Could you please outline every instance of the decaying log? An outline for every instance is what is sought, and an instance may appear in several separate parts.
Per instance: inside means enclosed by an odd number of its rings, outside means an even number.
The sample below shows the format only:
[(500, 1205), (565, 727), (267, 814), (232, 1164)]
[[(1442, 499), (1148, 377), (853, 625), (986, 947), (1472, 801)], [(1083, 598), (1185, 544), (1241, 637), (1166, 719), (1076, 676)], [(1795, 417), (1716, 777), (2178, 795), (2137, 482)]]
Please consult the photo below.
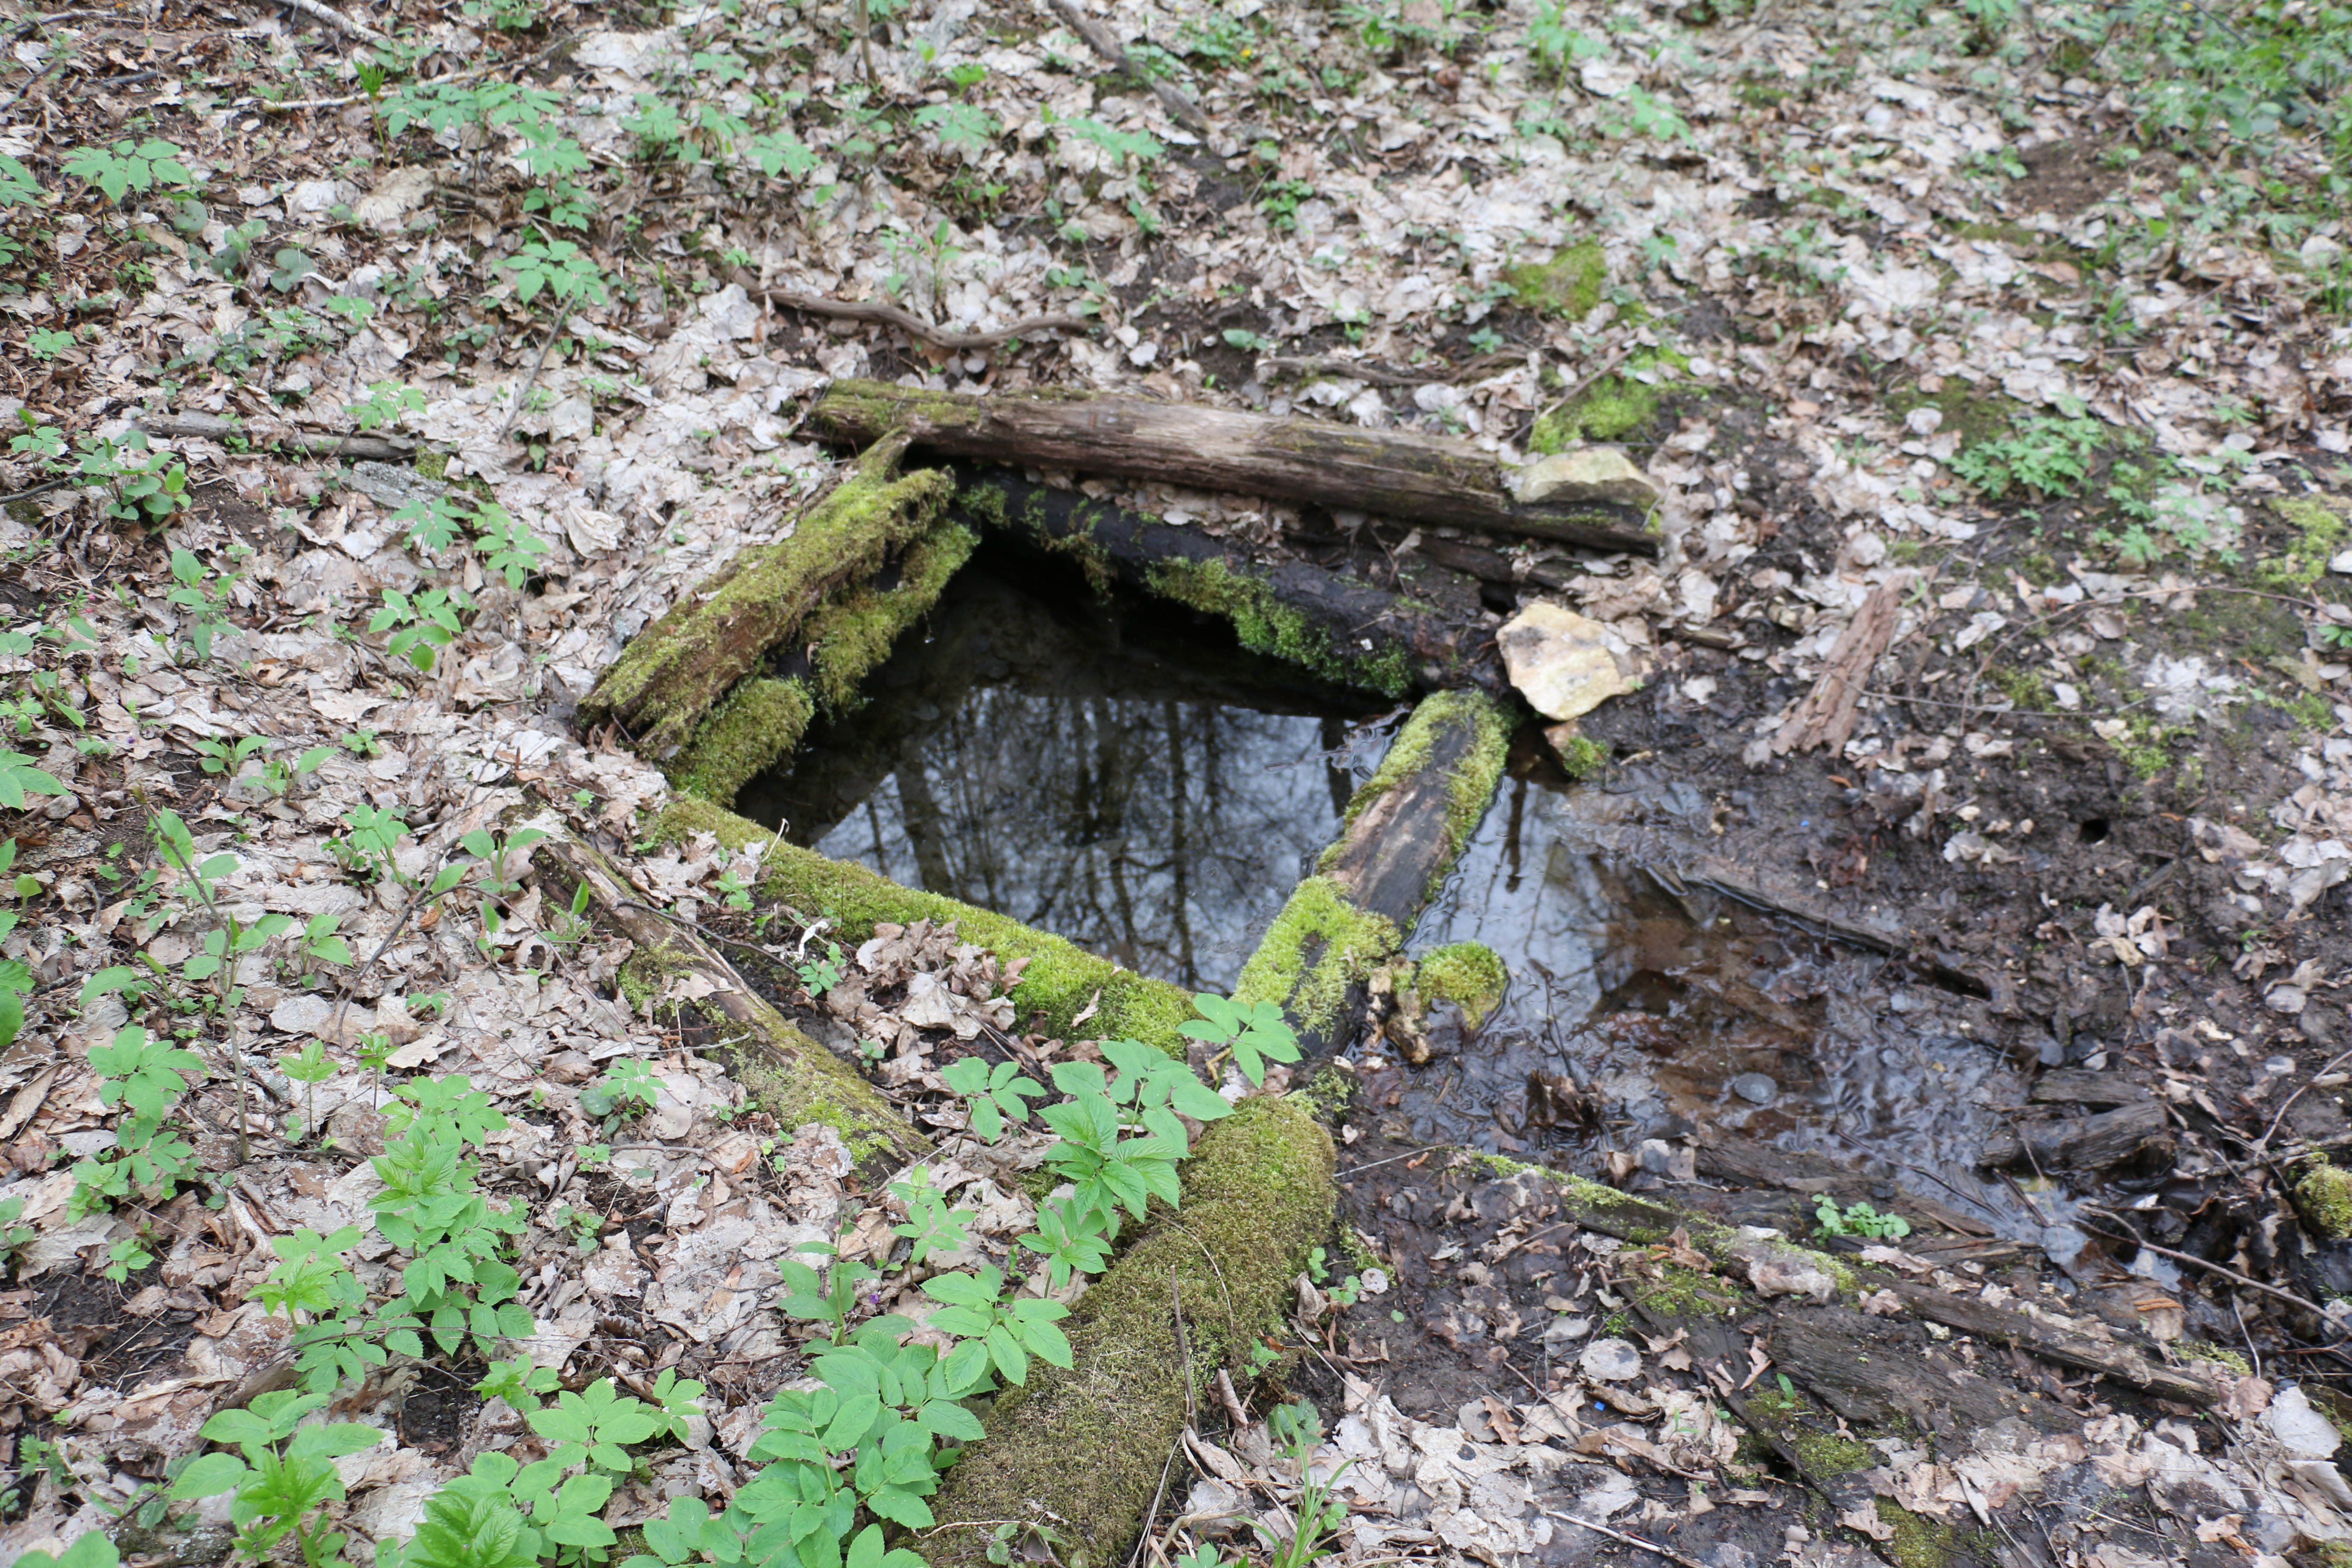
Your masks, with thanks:
[(1237, 1001), (1282, 1005), (1309, 1056), (1332, 1045), (1359, 1008), (1370, 969), (1398, 952), (1423, 909), (1433, 898), (1490, 803), (1506, 762), (1511, 724), (1501, 706), (1481, 693), (1452, 690), (1425, 698), (1399, 733), (1377, 772), (1351, 797), (1339, 835), (1285, 904), (1235, 984)]
[(1913, 577), (1905, 573), (1873, 591), (1841, 635), (1830, 660), (1813, 689), (1773, 737), (1770, 747), (1777, 755), (1825, 744), (1835, 753), (1850, 738), (1871, 670), (1892, 642), (1899, 623), (1902, 595)]
[(1419, 521), (1546, 538), (1598, 550), (1657, 553), (1662, 542), (1633, 509), (1603, 500), (1517, 503), (1507, 489), (1505, 465), (1465, 442), (1404, 432), (1363, 430), (1329, 423), (1081, 393), (987, 395), (932, 393), (880, 382), (835, 381), (810, 415), (810, 428), (824, 439), (858, 446), (903, 427), (920, 447), (960, 456), (1078, 472), (1133, 477), (1236, 494), (1265, 496)]
[(805, 616), (789, 646), (772, 656), (772, 670), (740, 681), (697, 729), (692, 739), (664, 768), (676, 788), (726, 806), (745, 784), (788, 758), (818, 712), (838, 713), (856, 702), (859, 682), (889, 654), (899, 635), (934, 607), (947, 583), (970, 557), (977, 538), (963, 525), (940, 523), (908, 545), (896, 563), (895, 583), (874, 579), (838, 586)]
[(754, 889), (761, 900), (776, 900), (809, 917), (830, 916), (833, 933), (846, 943), (864, 941), (879, 922), (957, 921), (959, 935), (1005, 960), (1029, 961), (1011, 994), (1023, 1023), (1066, 1038), (1132, 1038), (1180, 1055), (1185, 1047), (1179, 1026), (1193, 1016), (1191, 994), (1176, 985), (1137, 973), (1012, 919), (941, 895), (903, 888), (862, 866), (842, 862), (782, 840), (770, 829), (699, 799), (674, 799), (645, 831), (655, 843), (681, 842), (704, 830), (732, 854), (757, 847), (763, 854)]
[(2168, 1154), (2172, 1145), (2165, 1107), (2150, 1099), (2090, 1116), (2018, 1124), (2014, 1132), (1989, 1137), (1979, 1156), (1982, 1164), (1999, 1167), (2027, 1162), (2042, 1169), (2101, 1170), (2147, 1153)]
[(1163, 1218), (1081, 1296), (1066, 1325), (1075, 1360), (1071, 1371), (1034, 1363), (1027, 1385), (1002, 1395), (987, 1416), (988, 1435), (951, 1469), (931, 1506), (940, 1528), (924, 1533), (923, 1551), (935, 1568), (985, 1568), (997, 1521), (1035, 1520), (1054, 1529), (1055, 1561), (1111, 1568), (1137, 1532), (1192, 1404), (1219, 1373), (1242, 1373), (1259, 1333), (1277, 1317), (1309, 1249), (1328, 1236), (1337, 1198), (1330, 1136), (1300, 1104), (1286, 1098), (1254, 1097), (1209, 1127), (1181, 1170), (1182, 1207)]
[(1297, 559), (1264, 565), (1199, 528), (1179, 526), (1069, 490), (1032, 483), (1000, 468), (961, 471), (954, 515), (1074, 559), (1099, 590), (1116, 579), (1231, 622), (1244, 647), (1302, 666), (1327, 679), (1397, 697), (1411, 691), (1501, 679), (1491, 652), (1491, 633), (1482, 620), (1372, 587)]
[(2078, 1104), (2108, 1109), (2152, 1101), (2152, 1091), (2117, 1073), (2091, 1071), (2078, 1068), (2056, 1068), (2043, 1072), (2034, 1080), (2029, 1098), (2036, 1103)]
[(814, 1121), (835, 1127), (868, 1177), (898, 1169), (931, 1152), (929, 1142), (849, 1063), (806, 1036), (755, 993), (724, 957), (695, 931), (667, 919), (639, 898), (636, 889), (609, 858), (567, 832), (551, 813), (532, 825), (551, 834), (530, 849), (533, 870), (551, 883), (549, 905), (567, 907), (582, 885), (589, 889), (588, 910), (596, 925), (635, 944), (622, 971), (623, 992), (635, 1005), (661, 1015), (666, 1009), (712, 1030), (735, 1055), (734, 1074), (789, 1132)]
[(876, 444), (841, 484), (799, 521), (792, 537), (779, 543), (746, 548), (634, 638), (579, 707), (586, 725), (617, 722), (646, 759), (664, 763), (677, 756), (715, 705), (740, 681), (758, 673), (772, 650), (793, 635), (827, 595), (852, 582), (870, 577), (897, 552), (940, 523), (951, 483), (945, 473), (930, 470), (897, 474), (907, 443), (903, 436)]

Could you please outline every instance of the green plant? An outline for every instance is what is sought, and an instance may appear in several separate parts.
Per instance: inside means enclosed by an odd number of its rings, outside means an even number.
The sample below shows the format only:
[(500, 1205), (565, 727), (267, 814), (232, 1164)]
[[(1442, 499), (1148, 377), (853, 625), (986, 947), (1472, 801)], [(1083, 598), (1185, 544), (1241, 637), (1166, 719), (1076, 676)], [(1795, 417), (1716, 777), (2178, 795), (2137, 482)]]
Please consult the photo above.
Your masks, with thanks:
[(2042, 497), (2074, 496), (2089, 475), (2091, 461), (2102, 447), (2118, 437), (2102, 422), (2093, 418), (2033, 415), (2016, 421), (2009, 437), (1972, 444), (1949, 461), (1952, 471), (1997, 500), (2020, 483)]
[(931, 1325), (963, 1341), (947, 1358), (946, 1368), (950, 1379), (972, 1376), (987, 1363), (1014, 1384), (1024, 1384), (1031, 1355), (1065, 1368), (1073, 1365), (1071, 1346), (1057, 1322), (1069, 1312), (1064, 1304), (1042, 1299), (1003, 1300), (1004, 1276), (995, 1268), (983, 1268), (975, 1274), (958, 1272), (940, 1275), (922, 1283), (923, 1293), (946, 1305), (930, 1315)]
[(1817, 1198), (1816, 1218), (1822, 1234), (1828, 1236), (1851, 1236), (1892, 1239), (1907, 1236), (1911, 1228), (1907, 1221), (1894, 1214), (1879, 1214), (1869, 1203), (1858, 1202), (1841, 1211), (1835, 1200), (1825, 1194)]
[(1267, 1418), (1269, 1430), (1281, 1452), (1296, 1465), (1299, 1479), (1294, 1526), (1287, 1539), (1260, 1521), (1252, 1525), (1267, 1549), (1269, 1568), (1305, 1568), (1320, 1555), (1322, 1544), (1346, 1524), (1349, 1510), (1344, 1500), (1334, 1494), (1333, 1485), (1353, 1461), (1341, 1464), (1328, 1476), (1318, 1476), (1311, 1461), (1322, 1436), (1318, 1413), (1310, 1400), (1276, 1406)]
[[(305, 1086), (305, 1110), (302, 1123), (305, 1136), (314, 1136), (318, 1126), (315, 1110), (315, 1085), (335, 1075), (337, 1066), (326, 1056), (322, 1041), (312, 1039), (304, 1043), (298, 1052), (278, 1058), (281, 1068), (289, 1079)], [(322, 916), (319, 919), (331, 920), (335, 917)]]
[(911, 1243), (910, 1263), (920, 1266), (935, 1252), (959, 1252), (969, 1244), (969, 1224), (975, 1218), (978, 1211), (968, 1208), (950, 1209), (944, 1197), (931, 1184), (932, 1176), (929, 1166), (919, 1166), (904, 1180), (891, 1184), (887, 1191), (907, 1205), (908, 1222), (893, 1226), (895, 1233)]
[(371, 633), (393, 632), (385, 648), (388, 656), (406, 658), (419, 672), (429, 672), (435, 664), (436, 649), (449, 646), (463, 631), (462, 613), (473, 606), (461, 588), (427, 588), (413, 597), (391, 587), (383, 590), (383, 605), (368, 622)]
[(1181, 1033), (1230, 1053), (1252, 1084), (1264, 1082), (1266, 1060), (1287, 1063), (1300, 1059), (1295, 1035), (1277, 1005), (1261, 1002), (1248, 1006), (1208, 993), (1194, 996), (1194, 1005), (1202, 1018), (1181, 1025)]
[(803, 959), (793, 965), (804, 989), (813, 1000), (820, 1000), (839, 983), (842, 977), (844, 956), (838, 943), (828, 941), (823, 956)]
[(831, 1323), (833, 1342), (840, 1346), (848, 1339), (848, 1316), (856, 1302), (861, 1289), (879, 1277), (874, 1269), (854, 1260), (839, 1258), (837, 1247), (824, 1242), (803, 1242), (793, 1249), (835, 1260), (824, 1271), (795, 1259), (779, 1260), (778, 1267), (789, 1293), (778, 1301), (778, 1309), (793, 1318)]
[(209, 661), (215, 637), (230, 627), (227, 618), (228, 591), (233, 578), (213, 575), (191, 551), (174, 548), (169, 560), (174, 585), (166, 595), (168, 601), (184, 612), (181, 634), (200, 661)]
[(344, 412), (360, 430), (366, 431), (396, 423), (408, 413), (422, 413), (427, 405), (420, 389), (383, 381), (372, 386), (366, 397), (345, 405)]
[(661, 1086), (642, 1059), (634, 1058), (616, 1058), (597, 1081), (580, 1090), (580, 1108), (585, 1115), (600, 1119), (616, 1114), (634, 1115), (655, 1108)]
[(593, 262), (572, 241), (536, 238), (525, 243), (512, 258), (497, 263), (514, 275), (516, 298), (527, 305), (542, 291), (549, 292), (561, 307), (567, 307), (583, 299), (593, 303), (606, 303), (610, 298), (606, 279)]
[(288, 1535), (292, 1536), (307, 1568), (340, 1562), (346, 1536), (320, 1528), (325, 1504), (344, 1498), (343, 1483), (332, 1460), (373, 1446), (386, 1435), (378, 1428), (353, 1423), (302, 1424), (302, 1416), (328, 1403), (325, 1395), (282, 1391), (257, 1395), (247, 1409), (222, 1411), (205, 1422), (201, 1436), (212, 1442), (235, 1445), (239, 1454), (211, 1452), (197, 1457), (181, 1473), (167, 1494), (175, 1499), (196, 1500), (234, 1492), (229, 1518), (237, 1531), (234, 1550), (256, 1563), (267, 1562)]
[(60, 165), (64, 173), (80, 179), (119, 203), (128, 193), (193, 184), (194, 174), (180, 160), (181, 150), (172, 143), (151, 138), (142, 141), (119, 140), (110, 147), (84, 146), (68, 153)]
[(1030, 1111), (1025, 1100), (1045, 1095), (1045, 1088), (1022, 1074), (1016, 1063), (1007, 1061), (992, 1066), (978, 1056), (966, 1056), (949, 1065), (940, 1075), (948, 1088), (966, 1100), (971, 1129), (991, 1144), (1002, 1138), (1007, 1122), (1025, 1122)]

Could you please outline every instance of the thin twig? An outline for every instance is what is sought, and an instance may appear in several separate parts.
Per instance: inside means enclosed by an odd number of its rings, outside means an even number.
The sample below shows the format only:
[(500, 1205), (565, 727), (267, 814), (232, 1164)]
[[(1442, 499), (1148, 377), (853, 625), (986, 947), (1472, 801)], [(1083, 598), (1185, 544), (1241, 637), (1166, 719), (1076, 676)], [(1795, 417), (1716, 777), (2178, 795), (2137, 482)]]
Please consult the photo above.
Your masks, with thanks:
[(1050, 0), (1055, 11), (1097, 54), (1139, 84), (1149, 88), (1169, 112), (1193, 132), (1205, 136), (1211, 132), (1211, 125), (1204, 113), (1184, 94), (1171, 84), (1150, 79), (1105, 27), (1079, 11), (1071, 0)]
[(51, 58), (24, 86), (5, 103), (0, 103), (0, 116), (8, 113), (67, 58), (65, 50), (53, 50)]
[(1675, 1550), (1622, 1531), (1609, 1525), (1547, 1509), (1540, 1509), (1546, 1515), (1611, 1537), (1622, 1542), (1661, 1557), (1687, 1568), (1708, 1568), (1707, 1564)]
[(1099, 324), (1092, 318), (1066, 312), (1024, 319), (1004, 329), (973, 333), (952, 332), (931, 325), (898, 306), (877, 301), (848, 301), (760, 287), (748, 272), (739, 270), (734, 277), (751, 297), (770, 304), (835, 319), (870, 321), (896, 326), (914, 337), (940, 348), (960, 351), (994, 347), (1011, 339), (1045, 331), (1086, 331)]
[(2257, 1160), (2263, 1158), (2270, 1140), (2296, 1100), (2319, 1079), (2332, 1072), (2347, 1059), (2352, 1059), (2352, 1051), (2346, 1051), (2330, 1059), (2316, 1074), (2311, 1075), (2284, 1100), (2272, 1118), (2261, 1138), (2252, 1146), (2249, 1159)]
[[(2237, 1271), (2192, 1255), (2165, 1247), (2140, 1238), (2126, 1225), (2125, 1234), (2120, 1235), (2092, 1229), (2092, 1234), (2103, 1236), (2111, 1240), (2126, 1241), (2162, 1257), (2216, 1273), (2251, 1289), (2262, 1292), (2328, 1321), (2328, 1310), (2294, 1293), (2263, 1283)], [(2085, 1203), (2083, 1208), (2121, 1221), (2122, 1217), (2110, 1209)]]
[(278, 0), (281, 4), (369, 44), (387, 47), (393, 47), (394, 40), (384, 34), (346, 16), (318, 0)]
[(553, 343), (560, 337), (569, 311), (568, 298), (560, 307), (549, 337), (543, 343), (528, 376), (516, 395), (515, 403), (497, 438), (496, 447), (501, 451), (522, 410), (524, 401), (536, 383)]

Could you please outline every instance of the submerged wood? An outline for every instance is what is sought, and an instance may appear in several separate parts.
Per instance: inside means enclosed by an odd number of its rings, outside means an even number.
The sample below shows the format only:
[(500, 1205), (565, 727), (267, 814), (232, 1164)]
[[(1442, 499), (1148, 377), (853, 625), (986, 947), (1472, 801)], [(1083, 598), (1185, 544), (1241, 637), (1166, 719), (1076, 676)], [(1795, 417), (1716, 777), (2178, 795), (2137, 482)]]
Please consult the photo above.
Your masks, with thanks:
[(666, 761), (679, 752), (714, 706), (741, 680), (756, 674), (773, 648), (787, 641), (831, 591), (878, 571), (891, 553), (934, 527), (943, 513), (950, 484), (946, 474), (928, 469), (899, 477), (897, 469), (907, 445), (903, 436), (877, 444), (842, 483), (799, 521), (791, 539), (741, 550), (713, 576), (688, 593), (629, 644), (579, 707), (583, 724), (617, 723), (648, 760)]
[(2030, 1163), (2037, 1167), (2095, 1171), (2125, 1163), (2145, 1153), (2168, 1154), (2172, 1147), (2167, 1113), (2162, 1104), (2149, 1099), (2089, 1116), (2018, 1124), (2014, 1132), (1988, 1138), (1980, 1157), (1989, 1167)]
[(881, 382), (837, 380), (810, 414), (811, 427), (824, 438), (858, 446), (903, 427), (919, 447), (949, 454), (1045, 468), (1154, 479), (1205, 489), (1263, 496), (1423, 522), (1545, 538), (1597, 550), (1658, 553), (1663, 541), (1633, 509), (1604, 502), (1518, 504), (1507, 490), (1505, 465), (1465, 442), (1405, 432), (1364, 430), (1324, 422), (1089, 394), (976, 395), (926, 392)]
[(695, 930), (670, 920), (635, 898), (635, 889), (614, 863), (594, 847), (560, 830), (531, 847), (533, 869), (551, 883), (549, 904), (568, 907), (578, 888), (588, 889), (588, 912), (598, 926), (635, 944), (622, 971), (624, 994), (635, 1005), (675, 1011), (683, 1026), (699, 1025), (736, 1054), (735, 1075), (788, 1133), (814, 1121), (832, 1126), (868, 1174), (896, 1170), (931, 1152), (931, 1145), (853, 1066), (805, 1035), (752, 990), (730, 963)]
[(1329, 679), (1397, 697), (1413, 690), (1501, 681), (1486, 624), (1295, 559), (1265, 563), (1195, 527), (1176, 525), (1066, 489), (1028, 482), (1007, 469), (974, 468), (960, 471), (956, 515), (1075, 559), (1099, 589), (1116, 580), (1231, 621), (1246, 648), (1288, 660)]

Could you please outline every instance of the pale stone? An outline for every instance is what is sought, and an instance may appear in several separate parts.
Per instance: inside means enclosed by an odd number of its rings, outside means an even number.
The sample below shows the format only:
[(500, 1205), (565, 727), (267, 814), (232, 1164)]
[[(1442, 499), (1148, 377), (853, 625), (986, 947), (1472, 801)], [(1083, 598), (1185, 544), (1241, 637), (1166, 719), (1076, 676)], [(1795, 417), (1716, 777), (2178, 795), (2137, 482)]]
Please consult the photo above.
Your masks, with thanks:
[(1559, 721), (1578, 718), (1608, 699), (1636, 689), (1620, 655), (1630, 651), (1622, 638), (1603, 625), (1549, 601), (1538, 600), (1529, 604), (1498, 633), (1498, 644), (1511, 680), (1538, 711)]
[(1509, 480), (1514, 497), (1521, 504), (1542, 502), (1556, 504), (1607, 502), (1646, 510), (1662, 499), (1660, 487), (1615, 447), (1587, 447), (1549, 456), (1519, 468)]

